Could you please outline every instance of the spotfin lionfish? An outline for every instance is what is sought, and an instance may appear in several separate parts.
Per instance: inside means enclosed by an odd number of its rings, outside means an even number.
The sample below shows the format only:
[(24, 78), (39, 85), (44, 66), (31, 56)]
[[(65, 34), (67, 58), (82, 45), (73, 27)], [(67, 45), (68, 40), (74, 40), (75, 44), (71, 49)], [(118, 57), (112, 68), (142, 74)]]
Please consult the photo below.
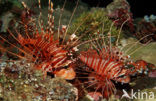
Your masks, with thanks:
[[(41, 2), (42, 1), (38, 0), (40, 13), (39, 18), (34, 18), (30, 16), (31, 14), (30, 10), (24, 2), (22, 2), (23, 5), (26, 11), (26, 16), (22, 17), (21, 24), (21, 25), (25, 26), (20, 28), (22, 28), (21, 30), (23, 31), (19, 32), (16, 28), (15, 32), (17, 33), (17, 37), (8, 29), (9, 34), (15, 39), (20, 46), (14, 44), (10, 42), (5, 38), (1, 36), (0, 37), (4, 41), (20, 51), (19, 53), (15, 53), (8, 50), (3, 47), (3, 48), (0, 49), (3, 50), (18, 57), (35, 63), (35, 67), (42, 70), (45, 74), (46, 77), (47, 72), (51, 72), (52, 73), (56, 75), (54, 76), (61, 76), (69, 80), (74, 79), (76, 74), (74, 71), (71, 64), (75, 61), (73, 55), (73, 53), (77, 51), (77, 49), (74, 44), (77, 44), (77, 36), (74, 34), (70, 35), (67, 39), (66, 37), (69, 26), (62, 25), (62, 28), (60, 28), (60, 24), (58, 30), (54, 30), (54, 18), (53, 14), (54, 10), (53, 7), (53, 3), (49, 0), (48, 17), (47, 26), (43, 26), (45, 25), (42, 18), (41, 6)], [(63, 68), (66, 67), (68, 68)]]
[[(119, 46), (119, 42), (120, 32), (118, 35), (116, 42), (112, 43), (111, 39), (112, 41), (113, 36), (111, 36), (111, 31), (107, 33), (109, 34), (105, 36), (98, 35), (99, 39), (91, 42), (93, 48), (87, 50), (80, 53), (79, 58), (82, 62), (86, 64), (87, 67), (85, 71), (88, 72), (89, 77), (88, 78), (89, 84), (86, 88), (90, 87), (94, 87), (95, 91), (94, 93), (96, 96), (97, 91), (100, 91), (103, 96), (103, 97), (108, 98), (111, 96), (109, 95), (115, 94), (117, 90), (116, 89), (114, 82), (120, 82), (121, 84), (126, 83), (130, 83), (130, 76), (134, 75), (137, 73), (144, 73), (146, 74), (148, 70), (147, 64), (145, 61), (141, 60), (134, 62), (130, 57), (130, 55), (128, 55), (121, 50), (124, 48), (120, 49)], [(128, 47), (127, 51), (129, 49)]]

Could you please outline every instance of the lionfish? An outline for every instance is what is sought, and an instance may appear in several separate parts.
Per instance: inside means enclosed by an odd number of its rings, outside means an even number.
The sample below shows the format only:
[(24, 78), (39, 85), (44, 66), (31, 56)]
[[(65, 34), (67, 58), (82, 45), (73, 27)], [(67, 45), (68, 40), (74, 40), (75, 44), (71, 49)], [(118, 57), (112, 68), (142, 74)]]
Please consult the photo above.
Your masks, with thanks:
[(8, 30), (11, 36), (17, 41), (20, 46), (19, 48), (18, 45), (15, 45), (7, 40), (7, 39), (1, 36), (0, 37), (4, 41), (16, 48), (20, 51), (18, 54), (10, 51), (4, 48), (0, 48), (6, 51), (11, 54), (18, 56), (18, 57), (35, 63), (35, 67), (42, 70), (45, 74), (46, 77), (47, 72), (49, 72), (55, 74), (55, 76), (60, 76), (66, 79), (70, 80), (74, 78), (76, 74), (75, 73), (73, 68), (71, 64), (75, 61), (74, 56), (73, 58), (73, 53), (77, 51), (77, 49), (74, 44), (77, 44), (77, 36), (74, 34), (70, 35), (67, 41), (66, 38), (67, 31), (69, 26), (62, 25), (62, 28), (58, 28), (55, 32), (54, 28), (53, 3), (49, 0), (48, 17), (48, 19), (46, 27), (44, 27), (43, 21), (42, 19), (41, 4), (40, 0), (38, 0), (40, 12), (39, 18), (38, 19), (31, 17), (31, 13), (29, 9), (25, 3), (23, 1), (22, 3), (26, 11), (25, 15), (29, 18), (23, 17), (22, 18), (21, 22), (24, 27), (21, 27), (21, 33), (17, 30), (14, 31), (17, 33), (17, 37), (9, 30)]
[(116, 89), (114, 82), (120, 82), (121, 84), (130, 82), (130, 76), (137, 74), (135, 73), (140, 73), (144, 72), (146, 74), (148, 69), (147, 64), (145, 61), (141, 60), (139, 60), (135, 62), (130, 58), (130, 55), (128, 55), (125, 53), (118, 47), (119, 39), (118, 40), (120, 33), (115, 43), (112, 43), (111, 40), (113, 36), (112, 37), (109, 31), (108, 35), (100, 38), (94, 42), (92, 42), (92, 44), (93, 48), (86, 51), (81, 52), (79, 56), (79, 59), (84, 63), (88, 66), (87, 67), (85, 71), (89, 73), (89, 77), (88, 78), (89, 82), (87, 83), (90, 83), (88, 87), (94, 87), (95, 91), (94, 94), (96, 94), (98, 90), (99, 91), (100, 91), (103, 96), (103, 97), (108, 98), (111, 96), (109, 95), (115, 94), (117, 90)]

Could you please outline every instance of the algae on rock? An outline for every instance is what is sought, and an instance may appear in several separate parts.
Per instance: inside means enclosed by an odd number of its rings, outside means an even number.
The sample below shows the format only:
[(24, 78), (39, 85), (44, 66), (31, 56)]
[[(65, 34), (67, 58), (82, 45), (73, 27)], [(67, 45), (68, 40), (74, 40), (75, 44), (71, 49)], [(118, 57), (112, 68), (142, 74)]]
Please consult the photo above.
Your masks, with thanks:
[[(1, 65), (3, 63), (0, 63), (0, 69), (1, 67), (0, 78), (0, 99), (2, 99), (4, 101), (45, 101), (43, 100), (50, 101), (60, 101), (65, 100), (72, 101), (76, 101), (78, 96), (77, 92), (78, 92), (76, 88), (74, 86), (63, 79), (59, 78), (52, 78), (48, 76), (45, 78), (43, 78), (43, 72), (39, 70), (34, 70), (32, 69), (34, 64), (32, 63), (28, 63), (25, 61), (19, 60), (21, 61), (15, 61), (5, 62), (8, 64), (4, 65)], [(2, 69), (3, 67), (3, 71)]]
[(105, 9), (103, 8), (95, 8), (91, 9), (91, 11), (83, 13), (79, 18), (75, 19), (75, 20), (72, 25), (70, 29), (69, 30), (70, 33), (74, 33), (79, 36), (83, 35), (82, 41), (87, 40), (91, 37), (89, 36), (93, 37), (98, 34), (105, 35), (107, 36), (108, 32), (110, 32), (112, 36), (117, 36), (119, 34), (119, 30), (114, 26), (113, 27), (113, 22), (110, 20), (109, 19), (106, 14), (107, 14)]

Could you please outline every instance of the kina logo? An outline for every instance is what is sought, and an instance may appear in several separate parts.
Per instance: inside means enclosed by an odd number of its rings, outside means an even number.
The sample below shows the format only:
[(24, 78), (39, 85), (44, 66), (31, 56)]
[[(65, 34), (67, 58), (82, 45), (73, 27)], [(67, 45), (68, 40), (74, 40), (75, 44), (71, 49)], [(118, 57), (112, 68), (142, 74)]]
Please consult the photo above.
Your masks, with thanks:
[(146, 92), (148, 91), (143, 91), (137, 90), (139, 91), (135, 92), (134, 91), (132, 88), (130, 93), (128, 93), (124, 88), (123, 90), (123, 94), (121, 98), (122, 100), (122, 98), (135, 99), (156, 99), (154, 93), (155, 92), (148, 92), (150, 91)]

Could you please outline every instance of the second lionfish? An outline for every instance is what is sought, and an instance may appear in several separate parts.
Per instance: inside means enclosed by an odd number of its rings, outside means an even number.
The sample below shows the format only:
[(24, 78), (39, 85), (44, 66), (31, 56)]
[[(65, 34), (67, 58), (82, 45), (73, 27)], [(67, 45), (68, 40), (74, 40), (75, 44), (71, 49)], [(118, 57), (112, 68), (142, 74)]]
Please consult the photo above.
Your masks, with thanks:
[(108, 36), (97, 36), (100, 37), (96, 40), (92, 42), (92, 48), (86, 51), (82, 52), (81, 53), (79, 57), (82, 62), (86, 64), (87, 67), (85, 71), (89, 73), (88, 76), (88, 81), (89, 85), (85, 88), (92, 87), (96, 90), (93, 92), (93, 96), (96, 96), (96, 93), (99, 91), (105, 98), (109, 98), (110, 96), (111, 95), (116, 93), (116, 88), (114, 82), (120, 82), (121, 84), (130, 82), (130, 76), (135, 74), (143, 72), (146, 73), (148, 69), (147, 68), (147, 64), (145, 61), (141, 60), (135, 62), (133, 61), (132, 60), (129, 55), (126, 55), (119, 47), (119, 35), (116, 41), (114, 43), (111, 41), (113, 37), (109, 31)]

